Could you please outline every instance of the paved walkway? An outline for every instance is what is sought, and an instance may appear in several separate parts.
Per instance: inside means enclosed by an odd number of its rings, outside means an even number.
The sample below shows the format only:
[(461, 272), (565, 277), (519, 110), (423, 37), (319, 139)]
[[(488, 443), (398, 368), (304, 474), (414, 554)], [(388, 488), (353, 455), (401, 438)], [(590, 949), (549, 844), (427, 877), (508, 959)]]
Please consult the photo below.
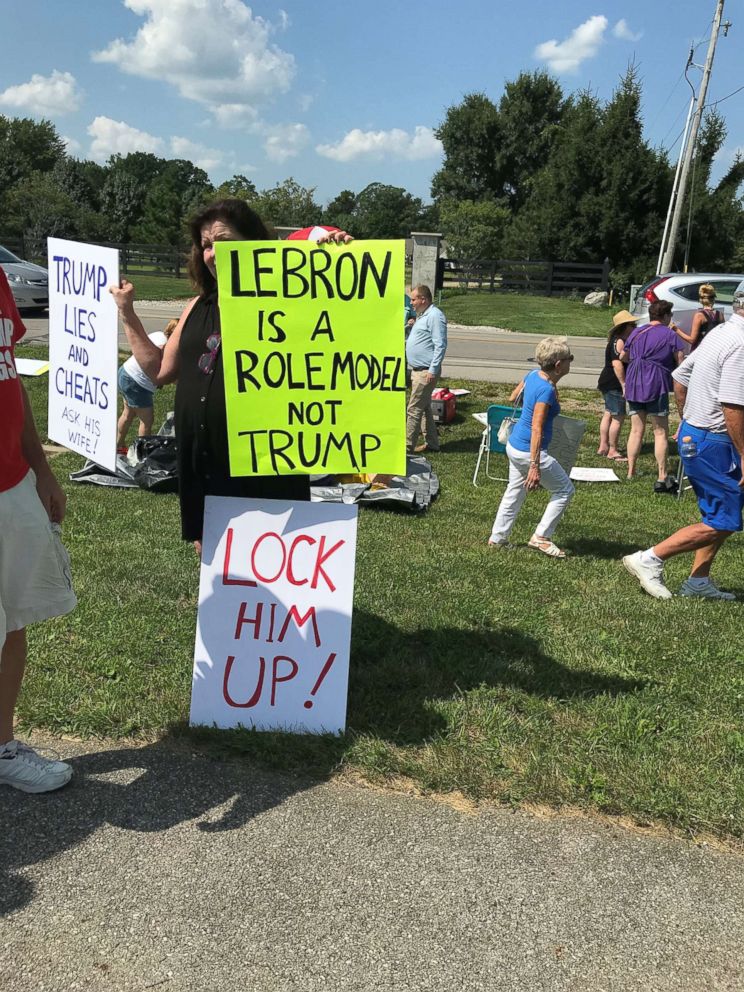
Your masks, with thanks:
[(124, 992), (157, 988), (167, 992), (408, 992), (571, 990), (575, 992), (712, 992), (744, 989), (744, 858), (671, 838), (642, 835), (590, 820), (565, 817), (542, 818), (498, 808), (476, 813), (425, 800), (337, 783), (304, 783), (162, 744), (134, 748), (61, 742), (56, 747), (75, 764), (75, 782), (60, 793), (35, 797), (0, 789), (0, 988), (5, 992)]

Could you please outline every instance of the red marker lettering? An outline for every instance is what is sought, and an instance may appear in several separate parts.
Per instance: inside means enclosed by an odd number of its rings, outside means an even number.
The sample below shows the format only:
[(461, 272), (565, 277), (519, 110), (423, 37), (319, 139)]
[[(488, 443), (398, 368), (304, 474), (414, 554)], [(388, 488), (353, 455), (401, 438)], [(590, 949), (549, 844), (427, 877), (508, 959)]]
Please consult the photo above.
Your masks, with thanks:
[(293, 555), (298, 544), (305, 543), (312, 545), (316, 543), (315, 539), (308, 535), (300, 535), (293, 540), (289, 551), (287, 569), (287, 578), (289, 582), (295, 585), (302, 585), (308, 582), (308, 578), (297, 579), (293, 571)]
[(262, 603), (257, 604), (256, 609), (256, 615), (252, 618), (246, 616), (247, 602), (241, 602), (235, 629), (234, 639), (239, 640), (242, 632), (241, 628), (245, 624), (254, 626), (253, 638), (258, 639), (260, 635), (260, 629), (263, 607)]
[(286, 634), (291, 621), (293, 620), (298, 628), (302, 627), (308, 620), (312, 621), (313, 630), (316, 647), (321, 647), (321, 641), (318, 627), (315, 607), (311, 606), (305, 615), (300, 617), (299, 612), (296, 605), (292, 605), (289, 610), (282, 626), (277, 641), (282, 642)]
[[(313, 688), (309, 694), (314, 697), (329, 672), (336, 658), (336, 652), (330, 654), (320, 673), (320, 674)], [(313, 700), (310, 699), (304, 702), (304, 708), (309, 709), (313, 707)]]
[(324, 534), (320, 540), (320, 544), (311, 586), (313, 589), (317, 588), (319, 575), (322, 575), (331, 591), (335, 591), (336, 588), (328, 575), (323, 568), (323, 563), (327, 561), (330, 556), (346, 542), (341, 540), (334, 545), (331, 549), (324, 553), (325, 538)]
[[(287, 554), (283, 541), (280, 535), (274, 532), (268, 532), (260, 537), (256, 542), (251, 553), (251, 566), (253, 574), (262, 582), (271, 583), (275, 582), (281, 575), (286, 564)], [(261, 544), (270, 538), (275, 538), (279, 543), (282, 553), (282, 559), (281, 564), (275, 575), (271, 577), (261, 575), (256, 566), (256, 555)]]
[(230, 694), (229, 689), (229, 682), (230, 676), (235, 660), (235, 656), (228, 656), (223, 681), (223, 696), (228, 705), (237, 708), (251, 708), (257, 704), (261, 695), (264, 680), (266, 663), (263, 657), (259, 657), (259, 674), (256, 688), (253, 694), (248, 701), (244, 703), (240, 703), (234, 700)]
[[(275, 706), (276, 686), (280, 683), (291, 681), (296, 676), (299, 667), (296, 661), (289, 657), (285, 656), (276, 656), (273, 660), (271, 699), (270, 703), (272, 707)], [(278, 674), (278, 666), (281, 661), (289, 663), (290, 667), (289, 673), (280, 677)]]
[(233, 579), (229, 578), (230, 559), (233, 537), (233, 528), (228, 528), (227, 533), (225, 556), (223, 566), (222, 585), (252, 586), (254, 587), (258, 584), (255, 581), (242, 579)]

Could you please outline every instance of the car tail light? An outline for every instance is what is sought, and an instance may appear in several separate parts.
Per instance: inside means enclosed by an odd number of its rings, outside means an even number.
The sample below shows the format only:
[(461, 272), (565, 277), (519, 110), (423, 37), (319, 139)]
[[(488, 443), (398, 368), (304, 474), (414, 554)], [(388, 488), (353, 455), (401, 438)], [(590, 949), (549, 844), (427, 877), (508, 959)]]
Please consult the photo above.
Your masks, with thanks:
[(668, 276), (657, 279), (646, 288), (643, 294), (643, 296), (649, 303), (658, 302), (658, 297), (656, 294), (655, 289), (663, 283), (668, 280)]

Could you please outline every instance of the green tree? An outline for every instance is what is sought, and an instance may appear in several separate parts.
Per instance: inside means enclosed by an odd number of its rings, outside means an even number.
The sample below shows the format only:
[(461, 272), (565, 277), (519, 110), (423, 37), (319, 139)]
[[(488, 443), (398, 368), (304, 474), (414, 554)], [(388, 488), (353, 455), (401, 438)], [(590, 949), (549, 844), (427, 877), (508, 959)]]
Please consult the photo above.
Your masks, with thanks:
[(525, 205), (516, 215), (505, 235), (504, 252), (514, 258), (592, 261), (604, 257), (599, 233), (602, 205), (600, 191), (602, 176), (602, 163), (596, 149), (602, 124), (601, 107), (596, 97), (585, 91), (568, 100), (561, 127), (556, 135), (547, 163), (533, 178), (529, 197)]
[(507, 82), (498, 109), (498, 145), (493, 149), (494, 161), (494, 196), (505, 196), (511, 208), (516, 211), (525, 203), (530, 194), (532, 179), (547, 162), (563, 117), (565, 103), (561, 85), (546, 72), (539, 71), (532, 73), (521, 73), (515, 81)]
[(49, 120), (36, 121), (26, 118), (10, 118), (0, 115), (0, 194), (8, 191), (11, 186), (35, 172), (46, 172), (51, 170), (57, 161), (65, 156), (64, 143), (53, 124)]
[(744, 162), (739, 155), (716, 186), (711, 184), (711, 174), (715, 157), (724, 145), (727, 137), (727, 128), (721, 115), (714, 109), (706, 113), (699, 135), (692, 177), (687, 198), (683, 208), (683, 219), (677, 253), (677, 260), (683, 259), (689, 221), (690, 229), (689, 267), (702, 271), (741, 271), (735, 263), (741, 259), (744, 236), (744, 206), (739, 194), (744, 177)]
[(355, 229), (355, 215), (357, 208), (357, 199), (356, 194), (349, 190), (343, 190), (328, 204), (323, 213), (323, 223), (329, 225), (338, 227), (353, 234)]
[(609, 257), (614, 265), (634, 268), (639, 265), (645, 268), (658, 252), (671, 186), (672, 175), (665, 153), (651, 148), (644, 139), (641, 112), (641, 89), (636, 68), (631, 64), (603, 111), (595, 151), (601, 163), (601, 175), (598, 188), (600, 207), (596, 237), (597, 251), (602, 258)]
[(83, 161), (69, 157), (58, 159), (53, 168), (52, 173), (55, 182), (61, 191), (67, 194), (79, 207), (99, 211), (101, 204), (101, 191), (107, 177), (107, 171), (105, 167), (91, 161)]
[(182, 198), (175, 184), (167, 176), (162, 175), (151, 184), (146, 196), (141, 219), (131, 230), (131, 239), (135, 242), (158, 245), (178, 245), (183, 241), (182, 224), (184, 218)]
[(435, 131), (436, 137), (443, 143), (444, 159), (442, 167), (433, 177), (431, 191), (436, 202), (446, 199), (476, 201), (500, 195), (501, 187), (496, 157), (501, 138), (499, 111), (492, 101), (482, 93), (472, 93), (466, 95), (461, 103), (450, 107), (446, 112), (444, 121)]
[(465, 260), (484, 259), (495, 259), (501, 257), (504, 233), (512, 216), (508, 208), (488, 200), (478, 202), (468, 201), (444, 201), (441, 206), (441, 227), (452, 257)]
[(304, 188), (291, 177), (273, 188), (262, 190), (252, 206), (265, 221), (276, 226), (287, 226), (302, 227), (319, 223), (322, 215), (322, 210), (314, 198), (315, 188)]
[(127, 243), (130, 239), (130, 233), (140, 218), (146, 192), (135, 177), (122, 170), (110, 171), (101, 192), (101, 209), (108, 240), (117, 243)]
[(221, 184), (215, 191), (215, 199), (232, 198), (238, 198), (243, 199), (251, 204), (257, 199), (258, 193), (257, 189), (254, 183), (242, 174), (237, 174), (232, 177)]
[(414, 196), (402, 188), (380, 183), (371, 183), (358, 194), (356, 208), (353, 219), (355, 228), (349, 232), (360, 238), (378, 239), (383, 238), (404, 238), (409, 236), (411, 231), (420, 228), (420, 222), (424, 209), (421, 199)]
[(4, 221), (13, 233), (23, 234), (27, 245), (27, 254), (33, 257), (43, 257), (46, 253), (46, 238), (53, 237), (75, 239), (80, 237), (80, 209), (73, 199), (59, 188), (51, 172), (35, 172), (15, 184), (6, 196), (4, 210)]

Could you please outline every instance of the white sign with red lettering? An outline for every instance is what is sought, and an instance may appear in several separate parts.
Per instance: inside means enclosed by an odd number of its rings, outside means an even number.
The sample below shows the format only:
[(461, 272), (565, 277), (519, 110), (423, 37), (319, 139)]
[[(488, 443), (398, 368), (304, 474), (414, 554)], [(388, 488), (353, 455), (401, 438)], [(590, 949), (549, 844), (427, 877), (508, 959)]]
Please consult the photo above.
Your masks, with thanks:
[(354, 505), (214, 497), (206, 499), (190, 723), (225, 728), (241, 727), (302, 733), (341, 732), (345, 729), (358, 510)]

